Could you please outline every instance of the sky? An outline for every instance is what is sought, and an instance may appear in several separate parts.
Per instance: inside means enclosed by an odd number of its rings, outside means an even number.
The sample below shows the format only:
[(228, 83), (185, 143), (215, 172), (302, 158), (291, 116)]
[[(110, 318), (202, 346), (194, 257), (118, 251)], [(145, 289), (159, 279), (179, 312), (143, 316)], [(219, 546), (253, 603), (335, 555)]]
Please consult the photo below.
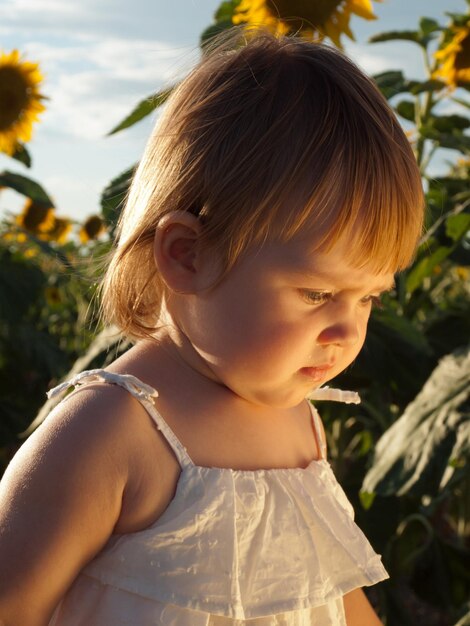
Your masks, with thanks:
[[(28, 145), (34, 165), (29, 171), (20, 163), (0, 154), (0, 171), (6, 169), (28, 176), (40, 182), (55, 202), (57, 215), (81, 221), (100, 210), (100, 194), (110, 180), (131, 166), (139, 159), (156, 117), (156, 113), (131, 128), (112, 136), (106, 136), (142, 99), (182, 78), (199, 58), (198, 42), (201, 32), (211, 23), (213, 14), (220, 3), (216, 0), (184, 0), (169, 2), (157, 0), (0, 0), (0, 50), (19, 49), (27, 60), (38, 62), (45, 77), (41, 90), (48, 98), (47, 109), (36, 126), (33, 139)], [(424, 72), (420, 48), (410, 42), (367, 44), (368, 37), (382, 31), (414, 29), (422, 15), (446, 23), (445, 11), (465, 12), (466, 0), (384, 0), (373, 4), (378, 20), (369, 22), (357, 17), (352, 17), (351, 26), (356, 38), (355, 43), (343, 38), (346, 53), (370, 74), (392, 69), (402, 69), (409, 78), (423, 78)], [(3, 191), (0, 196), (0, 215), (20, 211), (25, 199), (11, 191)], [(445, 154), (433, 164), (435, 175), (444, 169)]]

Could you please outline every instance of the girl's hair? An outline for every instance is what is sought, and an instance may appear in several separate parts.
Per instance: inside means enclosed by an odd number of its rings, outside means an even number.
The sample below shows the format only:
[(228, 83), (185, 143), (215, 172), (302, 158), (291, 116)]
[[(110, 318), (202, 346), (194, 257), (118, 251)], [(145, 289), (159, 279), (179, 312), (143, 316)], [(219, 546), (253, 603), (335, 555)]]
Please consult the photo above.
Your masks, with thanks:
[(173, 92), (150, 139), (136, 173), (118, 227), (118, 243), (102, 284), (104, 315), (132, 339), (149, 336), (156, 330), (164, 287), (153, 260), (153, 237), (160, 218), (172, 210), (188, 211), (202, 220), (201, 246), (211, 247), (221, 263), (224, 276), (246, 250), (267, 240), (289, 241), (298, 233), (311, 238), (313, 249), (329, 250), (342, 236), (350, 237), (352, 264), (382, 271), (399, 271), (411, 262), (422, 227), (424, 200), (419, 170), (407, 139), (387, 102), (373, 82), (338, 50), (320, 44), (261, 34), (233, 50), (223, 45), (215, 46)]

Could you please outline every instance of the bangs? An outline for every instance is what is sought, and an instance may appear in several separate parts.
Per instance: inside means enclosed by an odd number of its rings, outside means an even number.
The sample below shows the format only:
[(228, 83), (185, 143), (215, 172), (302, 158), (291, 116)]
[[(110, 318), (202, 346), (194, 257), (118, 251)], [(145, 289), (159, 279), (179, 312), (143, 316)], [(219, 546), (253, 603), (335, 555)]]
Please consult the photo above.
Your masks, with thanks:
[(309, 180), (299, 186), (304, 189), (303, 200), (297, 201), (295, 210), (279, 209), (286, 221), (280, 220), (278, 236), (282, 240), (288, 240), (301, 232), (312, 238), (313, 250), (328, 251), (340, 240), (349, 242), (351, 253), (350, 261), (353, 266), (362, 267), (366, 265), (376, 272), (399, 272), (411, 263), (415, 254), (418, 240), (422, 233), (424, 198), (421, 180), (411, 149), (406, 151), (390, 137), (384, 141), (384, 133), (373, 142), (362, 134), (358, 138), (357, 150), (353, 150), (350, 143), (333, 163), (327, 165), (323, 174), (323, 183), (309, 192)]
[[(368, 265), (375, 270), (397, 272), (411, 263), (422, 228), (424, 200), (420, 174), (409, 142), (385, 99), (372, 81), (363, 75), (357, 67), (334, 50), (316, 45), (302, 45), (286, 40), (278, 52), (274, 70), (271, 54), (268, 63), (250, 64), (249, 82), (238, 96), (244, 99), (230, 128), (216, 148), (217, 159), (211, 158), (212, 180), (222, 181), (209, 187), (202, 212), (208, 244), (218, 249), (226, 260), (227, 269), (234, 265), (239, 255), (251, 245), (274, 239), (286, 241), (301, 233), (311, 235), (313, 248), (328, 250), (341, 238), (348, 237), (351, 243), (351, 262), (357, 266)], [(272, 43), (261, 40), (258, 45), (261, 50)], [(245, 102), (251, 98), (252, 106), (248, 108)]]

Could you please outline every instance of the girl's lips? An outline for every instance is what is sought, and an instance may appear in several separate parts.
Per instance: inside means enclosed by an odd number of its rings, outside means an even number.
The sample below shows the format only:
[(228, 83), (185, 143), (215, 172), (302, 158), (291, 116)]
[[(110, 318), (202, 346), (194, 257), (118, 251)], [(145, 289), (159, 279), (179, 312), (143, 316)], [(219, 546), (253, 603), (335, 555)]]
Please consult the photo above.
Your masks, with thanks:
[(301, 368), (300, 372), (304, 375), (308, 377), (315, 382), (320, 382), (325, 379), (328, 375), (329, 371), (332, 369), (332, 365), (321, 365), (323, 366), (311, 367), (307, 367)]

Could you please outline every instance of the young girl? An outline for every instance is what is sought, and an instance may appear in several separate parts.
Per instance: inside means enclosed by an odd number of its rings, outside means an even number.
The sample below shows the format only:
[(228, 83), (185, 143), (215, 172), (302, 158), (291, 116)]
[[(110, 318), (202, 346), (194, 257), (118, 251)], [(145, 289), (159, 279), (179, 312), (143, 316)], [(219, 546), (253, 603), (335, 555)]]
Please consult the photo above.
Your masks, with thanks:
[(317, 411), (306, 398), (350, 399), (339, 392), (318, 389), (353, 362), (363, 344), (371, 308), (382, 292), (393, 287), (393, 274), (410, 263), (422, 225), (423, 200), (419, 173), (405, 135), (375, 85), (340, 53), (322, 45), (261, 35), (234, 50), (212, 50), (174, 92), (144, 153), (122, 216), (116, 249), (103, 282), (103, 300), (108, 319), (135, 341), (133, 347), (105, 370), (86, 371), (57, 389), (76, 386), (21, 449), (9, 467), (2, 483), (0, 517), (0, 622), (5, 626), (243, 626), (376, 626), (381, 624), (361, 588), (389, 577), (380, 559), (354, 521), (354, 512), (327, 462), (325, 434)]

